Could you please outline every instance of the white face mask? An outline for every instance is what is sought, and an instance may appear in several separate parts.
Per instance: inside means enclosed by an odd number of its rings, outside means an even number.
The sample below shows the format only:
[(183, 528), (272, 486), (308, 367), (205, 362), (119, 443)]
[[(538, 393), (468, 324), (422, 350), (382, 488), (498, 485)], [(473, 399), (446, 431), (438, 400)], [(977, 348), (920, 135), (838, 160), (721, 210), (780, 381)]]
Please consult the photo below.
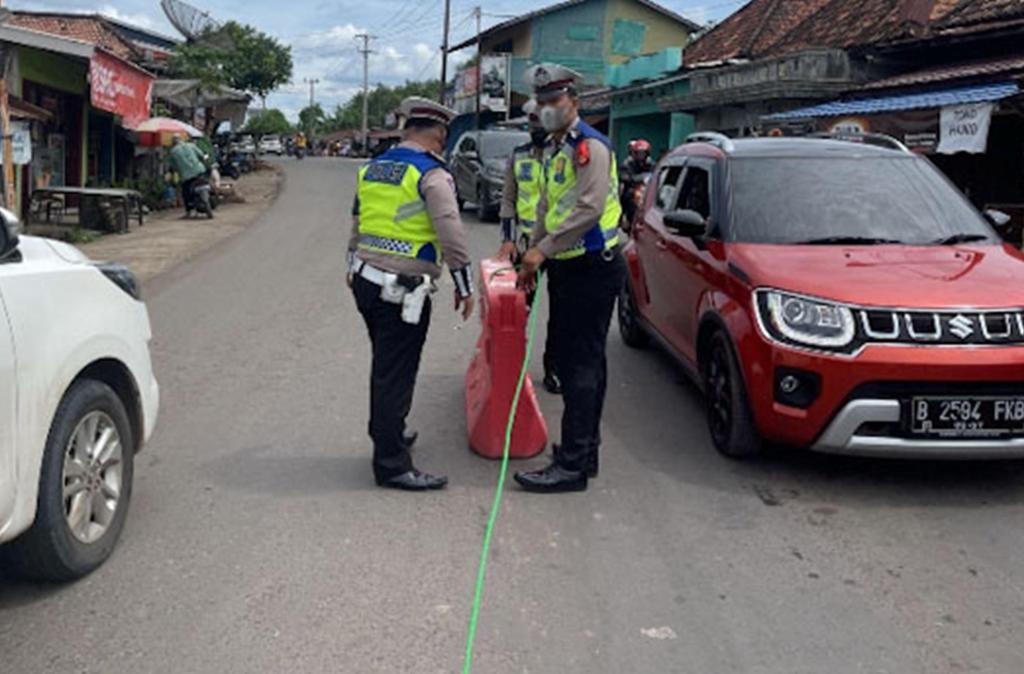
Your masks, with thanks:
[(540, 120), (544, 129), (550, 133), (561, 130), (565, 126), (562, 113), (560, 109), (553, 106), (546, 106), (540, 110)]

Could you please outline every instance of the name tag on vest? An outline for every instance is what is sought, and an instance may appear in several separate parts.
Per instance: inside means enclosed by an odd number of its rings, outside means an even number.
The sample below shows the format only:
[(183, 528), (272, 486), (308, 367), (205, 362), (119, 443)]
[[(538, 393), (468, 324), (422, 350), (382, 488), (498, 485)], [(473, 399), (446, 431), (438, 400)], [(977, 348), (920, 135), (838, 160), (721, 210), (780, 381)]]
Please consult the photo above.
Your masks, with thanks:
[(366, 181), (396, 185), (400, 185), (403, 181), (409, 166), (408, 164), (395, 162), (374, 162), (369, 165), (364, 175)]

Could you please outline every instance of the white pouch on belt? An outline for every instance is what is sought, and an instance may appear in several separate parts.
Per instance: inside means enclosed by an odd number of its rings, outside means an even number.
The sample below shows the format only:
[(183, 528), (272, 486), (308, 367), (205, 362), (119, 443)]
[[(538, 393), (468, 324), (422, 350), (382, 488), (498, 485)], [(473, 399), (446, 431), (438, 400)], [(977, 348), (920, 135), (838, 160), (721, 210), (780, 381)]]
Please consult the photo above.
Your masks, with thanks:
[(429, 276), (423, 276), (419, 285), (413, 290), (407, 290), (402, 302), (402, 320), (407, 323), (414, 325), (419, 324), (427, 296), (432, 292), (432, 283)]
[(395, 304), (402, 304), (407, 291), (405, 287), (399, 282), (399, 278), (397, 274), (389, 273), (384, 273), (383, 280), (381, 287), (380, 298), (385, 302)]

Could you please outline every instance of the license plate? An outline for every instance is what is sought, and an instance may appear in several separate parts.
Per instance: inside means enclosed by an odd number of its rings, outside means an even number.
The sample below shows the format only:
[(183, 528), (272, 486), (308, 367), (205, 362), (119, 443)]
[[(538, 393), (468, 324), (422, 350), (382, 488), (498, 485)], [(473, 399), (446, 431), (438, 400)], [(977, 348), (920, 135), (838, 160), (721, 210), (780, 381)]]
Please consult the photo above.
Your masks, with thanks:
[(995, 437), (1011, 435), (1024, 435), (1024, 397), (1004, 396), (986, 397), (919, 397), (911, 399), (910, 414), (910, 429), (913, 434), (947, 437)]

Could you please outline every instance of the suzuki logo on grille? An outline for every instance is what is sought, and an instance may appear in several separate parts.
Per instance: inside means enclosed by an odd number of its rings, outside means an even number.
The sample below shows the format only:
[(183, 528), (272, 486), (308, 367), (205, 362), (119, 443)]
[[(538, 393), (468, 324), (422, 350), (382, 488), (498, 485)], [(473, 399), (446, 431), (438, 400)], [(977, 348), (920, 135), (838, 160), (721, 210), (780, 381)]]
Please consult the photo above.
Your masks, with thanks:
[(974, 334), (974, 324), (973, 320), (961, 314), (959, 314), (949, 321), (950, 330), (954, 335), (964, 341), (969, 337)]

